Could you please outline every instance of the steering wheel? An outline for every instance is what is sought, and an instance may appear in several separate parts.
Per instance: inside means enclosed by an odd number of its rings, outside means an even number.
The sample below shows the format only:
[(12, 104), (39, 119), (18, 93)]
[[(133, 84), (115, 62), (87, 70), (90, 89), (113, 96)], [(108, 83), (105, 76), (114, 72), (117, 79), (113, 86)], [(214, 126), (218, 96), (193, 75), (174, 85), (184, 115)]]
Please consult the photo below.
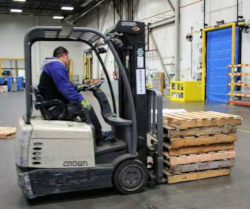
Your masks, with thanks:
[(100, 80), (100, 81), (89, 86), (83, 89), (82, 91), (90, 91), (100, 87), (104, 82), (104, 80)]

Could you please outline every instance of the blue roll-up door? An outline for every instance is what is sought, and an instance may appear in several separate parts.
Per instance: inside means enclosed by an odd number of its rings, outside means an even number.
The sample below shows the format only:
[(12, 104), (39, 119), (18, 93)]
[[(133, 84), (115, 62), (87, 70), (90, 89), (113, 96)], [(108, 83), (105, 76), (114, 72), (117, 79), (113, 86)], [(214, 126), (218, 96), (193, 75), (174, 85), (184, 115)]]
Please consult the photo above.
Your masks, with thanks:
[[(207, 68), (206, 75), (206, 101), (226, 103), (227, 99), (227, 92), (231, 89), (227, 87), (228, 79), (227, 74), (228, 72), (227, 65), (231, 64), (232, 46), (232, 27), (228, 28), (220, 29), (208, 32), (207, 33), (207, 53), (206, 64)], [(238, 64), (239, 44), (239, 27), (236, 27), (236, 41), (235, 64)]]

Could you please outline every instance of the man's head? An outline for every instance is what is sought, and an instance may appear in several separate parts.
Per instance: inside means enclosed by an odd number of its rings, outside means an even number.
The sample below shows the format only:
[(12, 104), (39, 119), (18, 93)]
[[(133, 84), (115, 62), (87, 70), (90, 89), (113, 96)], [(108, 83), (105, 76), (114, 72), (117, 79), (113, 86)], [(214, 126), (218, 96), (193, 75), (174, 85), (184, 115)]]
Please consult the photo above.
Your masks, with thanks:
[(65, 48), (61, 46), (60, 46), (56, 48), (53, 53), (53, 57), (58, 58), (56, 59), (60, 60), (67, 68), (69, 64), (69, 61), (68, 50)]

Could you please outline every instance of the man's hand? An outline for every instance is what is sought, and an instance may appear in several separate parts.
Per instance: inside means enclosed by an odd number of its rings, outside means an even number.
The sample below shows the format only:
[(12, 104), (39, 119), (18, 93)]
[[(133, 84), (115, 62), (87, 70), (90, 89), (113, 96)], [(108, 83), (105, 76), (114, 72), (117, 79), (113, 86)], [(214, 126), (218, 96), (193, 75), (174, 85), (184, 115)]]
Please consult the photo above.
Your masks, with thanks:
[(88, 110), (88, 112), (91, 108), (91, 106), (89, 102), (85, 100), (82, 100), (81, 102), (82, 106)]
[(82, 84), (78, 85), (76, 89), (77, 89), (78, 92), (82, 91), (88, 87), (89, 87), (89, 86), (85, 84)]

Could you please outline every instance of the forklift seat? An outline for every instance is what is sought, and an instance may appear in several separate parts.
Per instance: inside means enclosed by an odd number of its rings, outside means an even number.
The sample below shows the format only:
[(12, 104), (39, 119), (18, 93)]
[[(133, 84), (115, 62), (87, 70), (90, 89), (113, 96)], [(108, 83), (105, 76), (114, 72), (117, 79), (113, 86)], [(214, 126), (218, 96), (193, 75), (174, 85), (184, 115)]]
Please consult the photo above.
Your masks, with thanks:
[(45, 101), (43, 97), (40, 93), (38, 88), (37, 87), (33, 87), (33, 90), (35, 98), (35, 107), (37, 110), (39, 109), (41, 113), (45, 120), (51, 120), (56, 119), (55, 116), (52, 111), (56, 108), (60, 107), (60, 113), (57, 119), (60, 120), (61, 120), (66, 117), (67, 108), (66, 104), (61, 101), (56, 99), (47, 101)]

